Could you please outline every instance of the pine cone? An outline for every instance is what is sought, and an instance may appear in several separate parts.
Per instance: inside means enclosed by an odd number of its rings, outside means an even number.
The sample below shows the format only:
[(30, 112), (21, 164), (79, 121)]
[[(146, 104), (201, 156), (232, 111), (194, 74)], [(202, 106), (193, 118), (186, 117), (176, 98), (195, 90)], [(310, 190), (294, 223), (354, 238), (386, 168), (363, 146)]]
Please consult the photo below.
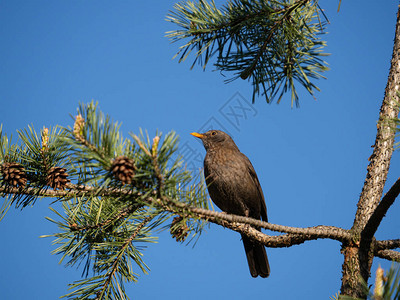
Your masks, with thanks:
[(63, 190), (70, 181), (67, 177), (68, 177), (68, 175), (65, 168), (57, 167), (52, 167), (48, 172), (47, 181), (47, 185), (54, 189), (55, 190), (59, 189)]
[(185, 241), (186, 237), (187, 239), (189, 229), (186, 224), (187, 223), (179, 224), (183, 219), (181, 216), (178, 216), (174, 218), (171, 225), (170, 232), (173, 238), (175, 238), (177, 242), (180, 242)]
[(18, 163), (14, 163), (4, 162), (0, 167), (1, 172), (3, 176), (3, 180), (9, 184), (15, 187), (19, 186), (20, 187), (25, 187), (25, 186), (27, 182), (27, 176), (23, 167), (23, 166)]
[(113, 175), (116, 179), (120, 181), (124, 184), (131, 184), (133, 180), (133, 178), (135, 174), (135, 168), (133, 159), (124, 156), (120, 156), (120, 157), (115, 158), (113, 162), (111, 167), (111, 171)]

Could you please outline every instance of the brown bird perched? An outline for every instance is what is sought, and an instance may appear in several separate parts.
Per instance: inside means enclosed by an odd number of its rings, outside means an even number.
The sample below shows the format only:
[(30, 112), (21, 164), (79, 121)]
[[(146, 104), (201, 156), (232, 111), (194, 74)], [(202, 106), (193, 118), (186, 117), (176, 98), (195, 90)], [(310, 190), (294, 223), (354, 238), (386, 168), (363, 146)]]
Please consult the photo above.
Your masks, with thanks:
[[(197, 133), (190, 133), (194, 136), (201, 139), (207, 152), (204, 161), (204, 172), (209, 194), (214, 203), (224, 212), (268, 221), (267, 216), (267, 210), (262, 190), (256, 173), (249, 159), (243, 154), (240, 151), (230, 136), (224, 132), (217, 130), (211, 130), (203, 134)], [(252, 241), (247, 236), (242, 235), (243, 242), (251, 275), (253, 277), (260, 276), (264, 278), (269, 276), (270, 269), (266, 252), (264, 246)]]

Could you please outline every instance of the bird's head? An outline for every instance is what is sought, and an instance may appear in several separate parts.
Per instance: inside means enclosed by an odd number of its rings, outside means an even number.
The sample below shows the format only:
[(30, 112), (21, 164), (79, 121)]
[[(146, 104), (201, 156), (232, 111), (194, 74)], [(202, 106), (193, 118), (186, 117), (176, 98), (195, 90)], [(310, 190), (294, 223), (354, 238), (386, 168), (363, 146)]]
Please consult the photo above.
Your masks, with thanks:
[(229, 135), (222, 131), (218, 130), (211, 130), (201, 134), (194, 132), (190, 134), (201, 139), (205, 148), (207, 151), (213, 149), (221, 147), (226, 148), (233, 148), (238, 149), (232, 138)]

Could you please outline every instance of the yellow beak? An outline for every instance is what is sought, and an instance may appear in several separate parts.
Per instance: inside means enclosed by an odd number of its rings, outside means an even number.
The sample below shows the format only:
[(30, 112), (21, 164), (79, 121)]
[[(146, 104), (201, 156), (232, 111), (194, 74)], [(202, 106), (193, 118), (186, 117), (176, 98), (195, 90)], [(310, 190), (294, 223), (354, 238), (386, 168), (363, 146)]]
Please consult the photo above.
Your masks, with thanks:
[(205, 137), (204, 135), (199, 133), (193, 132), (190, 134), (196, 137), (201, 139)]

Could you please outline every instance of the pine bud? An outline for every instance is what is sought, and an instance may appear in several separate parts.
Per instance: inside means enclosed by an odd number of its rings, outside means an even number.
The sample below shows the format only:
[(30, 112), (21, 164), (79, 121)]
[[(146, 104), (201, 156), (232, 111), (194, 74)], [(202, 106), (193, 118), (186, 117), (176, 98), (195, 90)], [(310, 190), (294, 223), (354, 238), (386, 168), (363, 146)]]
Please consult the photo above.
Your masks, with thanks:
[(49, 139), (48, 130), (49, 132), (48, 128), (44, 127), (41, 134), (42, 147), (42, 151), (43, 151), (47, 150), (48, 146)]
[(157, 150), (160, 138), (161, 137), (157, 136), (153, 138), (152, 153), (153, 156), (156, 156), (157, 152)]
[(383, 294), (383, 281), (385, 280), (384, 275), (384, 270), (379, 266), (377, 270), (376, 271), (375, 287), (374, 292), (374, 299), (379, 300), (384, 299), (382, 298)]
[(73, 129), (73, 133), (76, 139), (79, 140), (83, 139), (83, 128), (85, 123), (83, 118), (79, 113), (76, 117)]

